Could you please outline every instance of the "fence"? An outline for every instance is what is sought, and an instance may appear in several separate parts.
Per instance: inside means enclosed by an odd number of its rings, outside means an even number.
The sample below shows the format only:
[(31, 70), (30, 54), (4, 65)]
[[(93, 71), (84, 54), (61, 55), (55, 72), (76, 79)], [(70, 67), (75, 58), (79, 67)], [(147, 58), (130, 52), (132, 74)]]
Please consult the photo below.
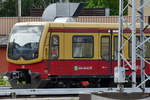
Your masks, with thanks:
[[(75, 21), (77, 22), (92, 23), (118, 23), (118, 16), (81, 16), (79, 17), (74, 17)], [(0, 17), (0, 35), (5, 34), (9, 34), (11, 30), (11, 28), (12, 28), (14, 24), (18, 22), (18, 17)], [(42, 18), (40, 17), (21, 17), (20, 20), (20, 22), (25, 22), (38, 21), (42, 21)], [(126, 15), (125, 20), (128, 20), (128, 22), (131, 22), (131, 16), (127, 16)], [(148, 21), (148, 17), (146, 15), (144, 19), (146, 23)], [(139, 21), (140, 20), (136, 21), (139, 22)]]
[[(11, 30), (11, 29), (15, 23), (17, 23), (19, 21), (17, 17), (0, 17), (0, 35), (5, 34), (9, 34)], [(30, 21), (28, 22), (35, 21), (41, 21), (41, 17), (24, 17), (20, 18), (20, 21), (23, 22), (27, 22)]]
[[(87, 23), (85, 22), (92, 23), (118, 23), (119, 21), (119, 17), (117, 16), (82, 16), (74, 18), (77, 22), (82, 22)], [(132, 17), (131, 16), (127, 16), (123, 18), (125, 19), (123, 20), (127, 20), (130, 24), (132, 20)], [(145, 16), (144, 19), (145, 22), (148, 22), (148, 16)], [(137, 23), (141, 22), (139, 21), (141, 20), (137, 20)]]

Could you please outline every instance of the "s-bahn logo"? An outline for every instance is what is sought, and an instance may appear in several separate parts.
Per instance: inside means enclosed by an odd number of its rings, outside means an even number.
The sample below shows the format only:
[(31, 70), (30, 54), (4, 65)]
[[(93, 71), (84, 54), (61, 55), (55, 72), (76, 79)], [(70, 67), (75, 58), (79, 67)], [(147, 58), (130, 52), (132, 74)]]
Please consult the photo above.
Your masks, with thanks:
[(92, 66), (74, 66), (74, 70), (76, 71), (81, 70), (92, 70)]

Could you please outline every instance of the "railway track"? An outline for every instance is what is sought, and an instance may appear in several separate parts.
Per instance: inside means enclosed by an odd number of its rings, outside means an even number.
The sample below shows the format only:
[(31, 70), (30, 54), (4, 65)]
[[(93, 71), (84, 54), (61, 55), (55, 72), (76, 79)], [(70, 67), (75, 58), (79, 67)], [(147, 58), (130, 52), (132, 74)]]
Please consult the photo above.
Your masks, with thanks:
[(17, 100), (15, 99), (22, 100), (79, 100), (79, 95), (49, 95), (47, 96), (43, 95), (39, 96), (41, 95), (36, 96), (38, 95), (34, 95), (24, 96), (25, 95), (20, 96), (16, 95), (18, 96), (13, 97), (15, 96), (11, 97), (12, 96), (0, 96), (0, 99), (7, 100)]
[(99, 88), (60, 88), (52, 89), (54, 88), (48, 89), (13, 89), (9, 88), (11, 89), (5, 88), (7, 89), (0, 89), (0, 96), (6, 96), (17, 95), (22, 96), (22, 95), (26, 96), (31, 95), (68, 95), (83, 94), (89, 94), (94, 92), (98, 92), (103, 89)]
[[(48, 90), (42, 89), (35, 89), (37, 90), (33, 89), (12, 89), (11, 87), (5, 86), (4, 87), (0, 86), (0, 99), (7, 100), (16, 100), (17, 97), (20, 100), (32, 100), (30, 99), (35, 100), (79, 100), (78, 94), (66, 94), (68, 93), (63, 94), (57, 93), (57, 90), (59, 91), (60, 89), (56, 89), (55, 92), (56, 93), (49, 93), (47, 92), (55, 90), (53, 89), (46, 89)], [(44, 93), (42, 92), (45, 91)], [(30, 91), (32, 92), (29, 92)], [(40, 92), (42, 93), (39, 93)]]
[[(73, 96), (78, 97), (78, 95), (91, 94), (96, 94), (104, 96), (104, 95), (112, 98), (114, 97), (110, 94), (116, 95), (115, 97), (119, 95), (123, 95), (121, 96), (124, 98), (123, 96), (130, 95), (141, 94), (141, 98), (143, 95), (143, 91), (141, 89), (137, 88), (133, 89), (134, 88), (124, 88), (123, 92), (118, 90), (118, 88), (58, 88), (42, 89), (12, 89), (9, 87), (0, 87), (0, 98), (6, 97), (7, 98), (14, 98), (18, 97), (16, 98), (24, 97), (22, 98), (31, 97), (37, 97), (35, 98), (41, 97), (43, 98), (51, 96), (63, 96), (61, 97), (68, 96), (66, 97)], [(150, 96), (150, 88), (147, 88), (145, 91), (144, 96)], [(59, 99), (62, 100), (70, 100), (68, 99)], [(75, 100), (80, 100), (76, 98)], [(52, 100), (54, 99), (49, 99), (51, 100)], [(44, 99), (47, 100), (48, 100), (48, 99)], [(73, 100), (75, 99), (70, 99)], [(58, 98), (57, 100), (59, 100)]]
[(7, 89), (11, 89), (11, 87), (9, 86), (0, 86), (0, 90), (5, 89), (3, 90)]
[[(44, 98), (50, 96), (56, 96), (57, 94), (57, 98), (59, 95), (59, 97), (61, 96), (65, 97), (63, 96), (67, 97), (66, 96), (68, 97), (72, 96), (74, 97), (70, 97), (73, 99), (59, 99), (62, 100), (74, 100), (75, 97), (75, 100), (79, 100), (77, 98), (79, 94), (91, 94), (93, 92), (98, 92), (99, 90), (99, 88), (59, 88), (43, 89), (11, 89), (11, 87), (0, 87), (0, 98), (4, 98), (2, 99), (7, 98), (7, 99), (10, 98), (27, 98), (34, 97), (38, 98), (40, 97)], [(44, 100), (46, 100), (45, 98)], [(51, 100), (53, 100), (52, 98)], [(57, 100), (59, 100), (58, 98)]]

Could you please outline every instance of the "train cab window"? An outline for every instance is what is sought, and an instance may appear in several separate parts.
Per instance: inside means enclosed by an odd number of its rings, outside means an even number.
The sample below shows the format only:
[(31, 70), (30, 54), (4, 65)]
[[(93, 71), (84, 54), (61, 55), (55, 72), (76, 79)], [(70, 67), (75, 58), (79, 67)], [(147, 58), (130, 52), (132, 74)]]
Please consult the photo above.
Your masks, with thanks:
[(51, 41), (51, 45), (50, 56), (51, 54), (50, 58), (53, 59), (57, 59), (59, 56), (59, 36), (55, 35), (53, 36), (52, 37)]
[(102, 36), (101, 41), (101, 55), (102, 59), (109, 61), (110, 57), (110, 37), (108, 36)]
[(94, 54), (94, 37), (92, 36), (73, 36), (72, 41), (72, 51), (73, 55), (72, 53), (73, 58), (92, 58)]
[(113, 51), (114, 60), (117, 60), (118, 58), (118, 37), (116, 35), (114, 38), (114, 53)]

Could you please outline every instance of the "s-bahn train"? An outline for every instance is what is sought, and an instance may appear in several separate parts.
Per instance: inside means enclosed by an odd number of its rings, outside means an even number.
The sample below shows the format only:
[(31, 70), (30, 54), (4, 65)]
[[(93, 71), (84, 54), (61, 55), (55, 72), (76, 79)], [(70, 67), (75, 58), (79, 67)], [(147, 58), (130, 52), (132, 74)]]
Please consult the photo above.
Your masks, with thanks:
[[(69, 23), (40, 22), (39, 22), (24, 22), (15, 24), (10, 35), (7, 50), (8, 71), (7, 75), (9, 76), (9, 80), (11, 84), (12, 88), (67, 88), (98, 87), (103, 87), (116, 86), (113, 81), (114, 73), (114, 69), (117, 65), (118, 38), (118, 24), (107, 24), (101, 23), (97, 24), (85, 23), (77, 23), (73, 22)], [(131, 55), (132, 42), (130, 41), (125, 44), (123, 51), (127, 60), (131, 59)], [(145, 51), (146, 59), (149, 60), (150, 58), (150, 43), (148, 40), (145, 45)], [(131, 31), (127, 29), (124, 32), (124, 40), (129, 39)], [(137, 76), (140, 75), (140, 59), (137, 59)], [(148, 64), (144, 64), (147, 66), (145, 72), (150, 75), (150, 67)], [(139, 36), (140, 38), (139, 30), (137, 30), (137, 37), (136, 42), (138, 43), (140, 41)], [(146, 35), (144, 36), (149, 37), (150, 35), (150, 30), (145, 30)], [(130, 74), (130, 70), (127, 74), (128, 75)], [(125, 67), (129, 67), (127, 64)]]

